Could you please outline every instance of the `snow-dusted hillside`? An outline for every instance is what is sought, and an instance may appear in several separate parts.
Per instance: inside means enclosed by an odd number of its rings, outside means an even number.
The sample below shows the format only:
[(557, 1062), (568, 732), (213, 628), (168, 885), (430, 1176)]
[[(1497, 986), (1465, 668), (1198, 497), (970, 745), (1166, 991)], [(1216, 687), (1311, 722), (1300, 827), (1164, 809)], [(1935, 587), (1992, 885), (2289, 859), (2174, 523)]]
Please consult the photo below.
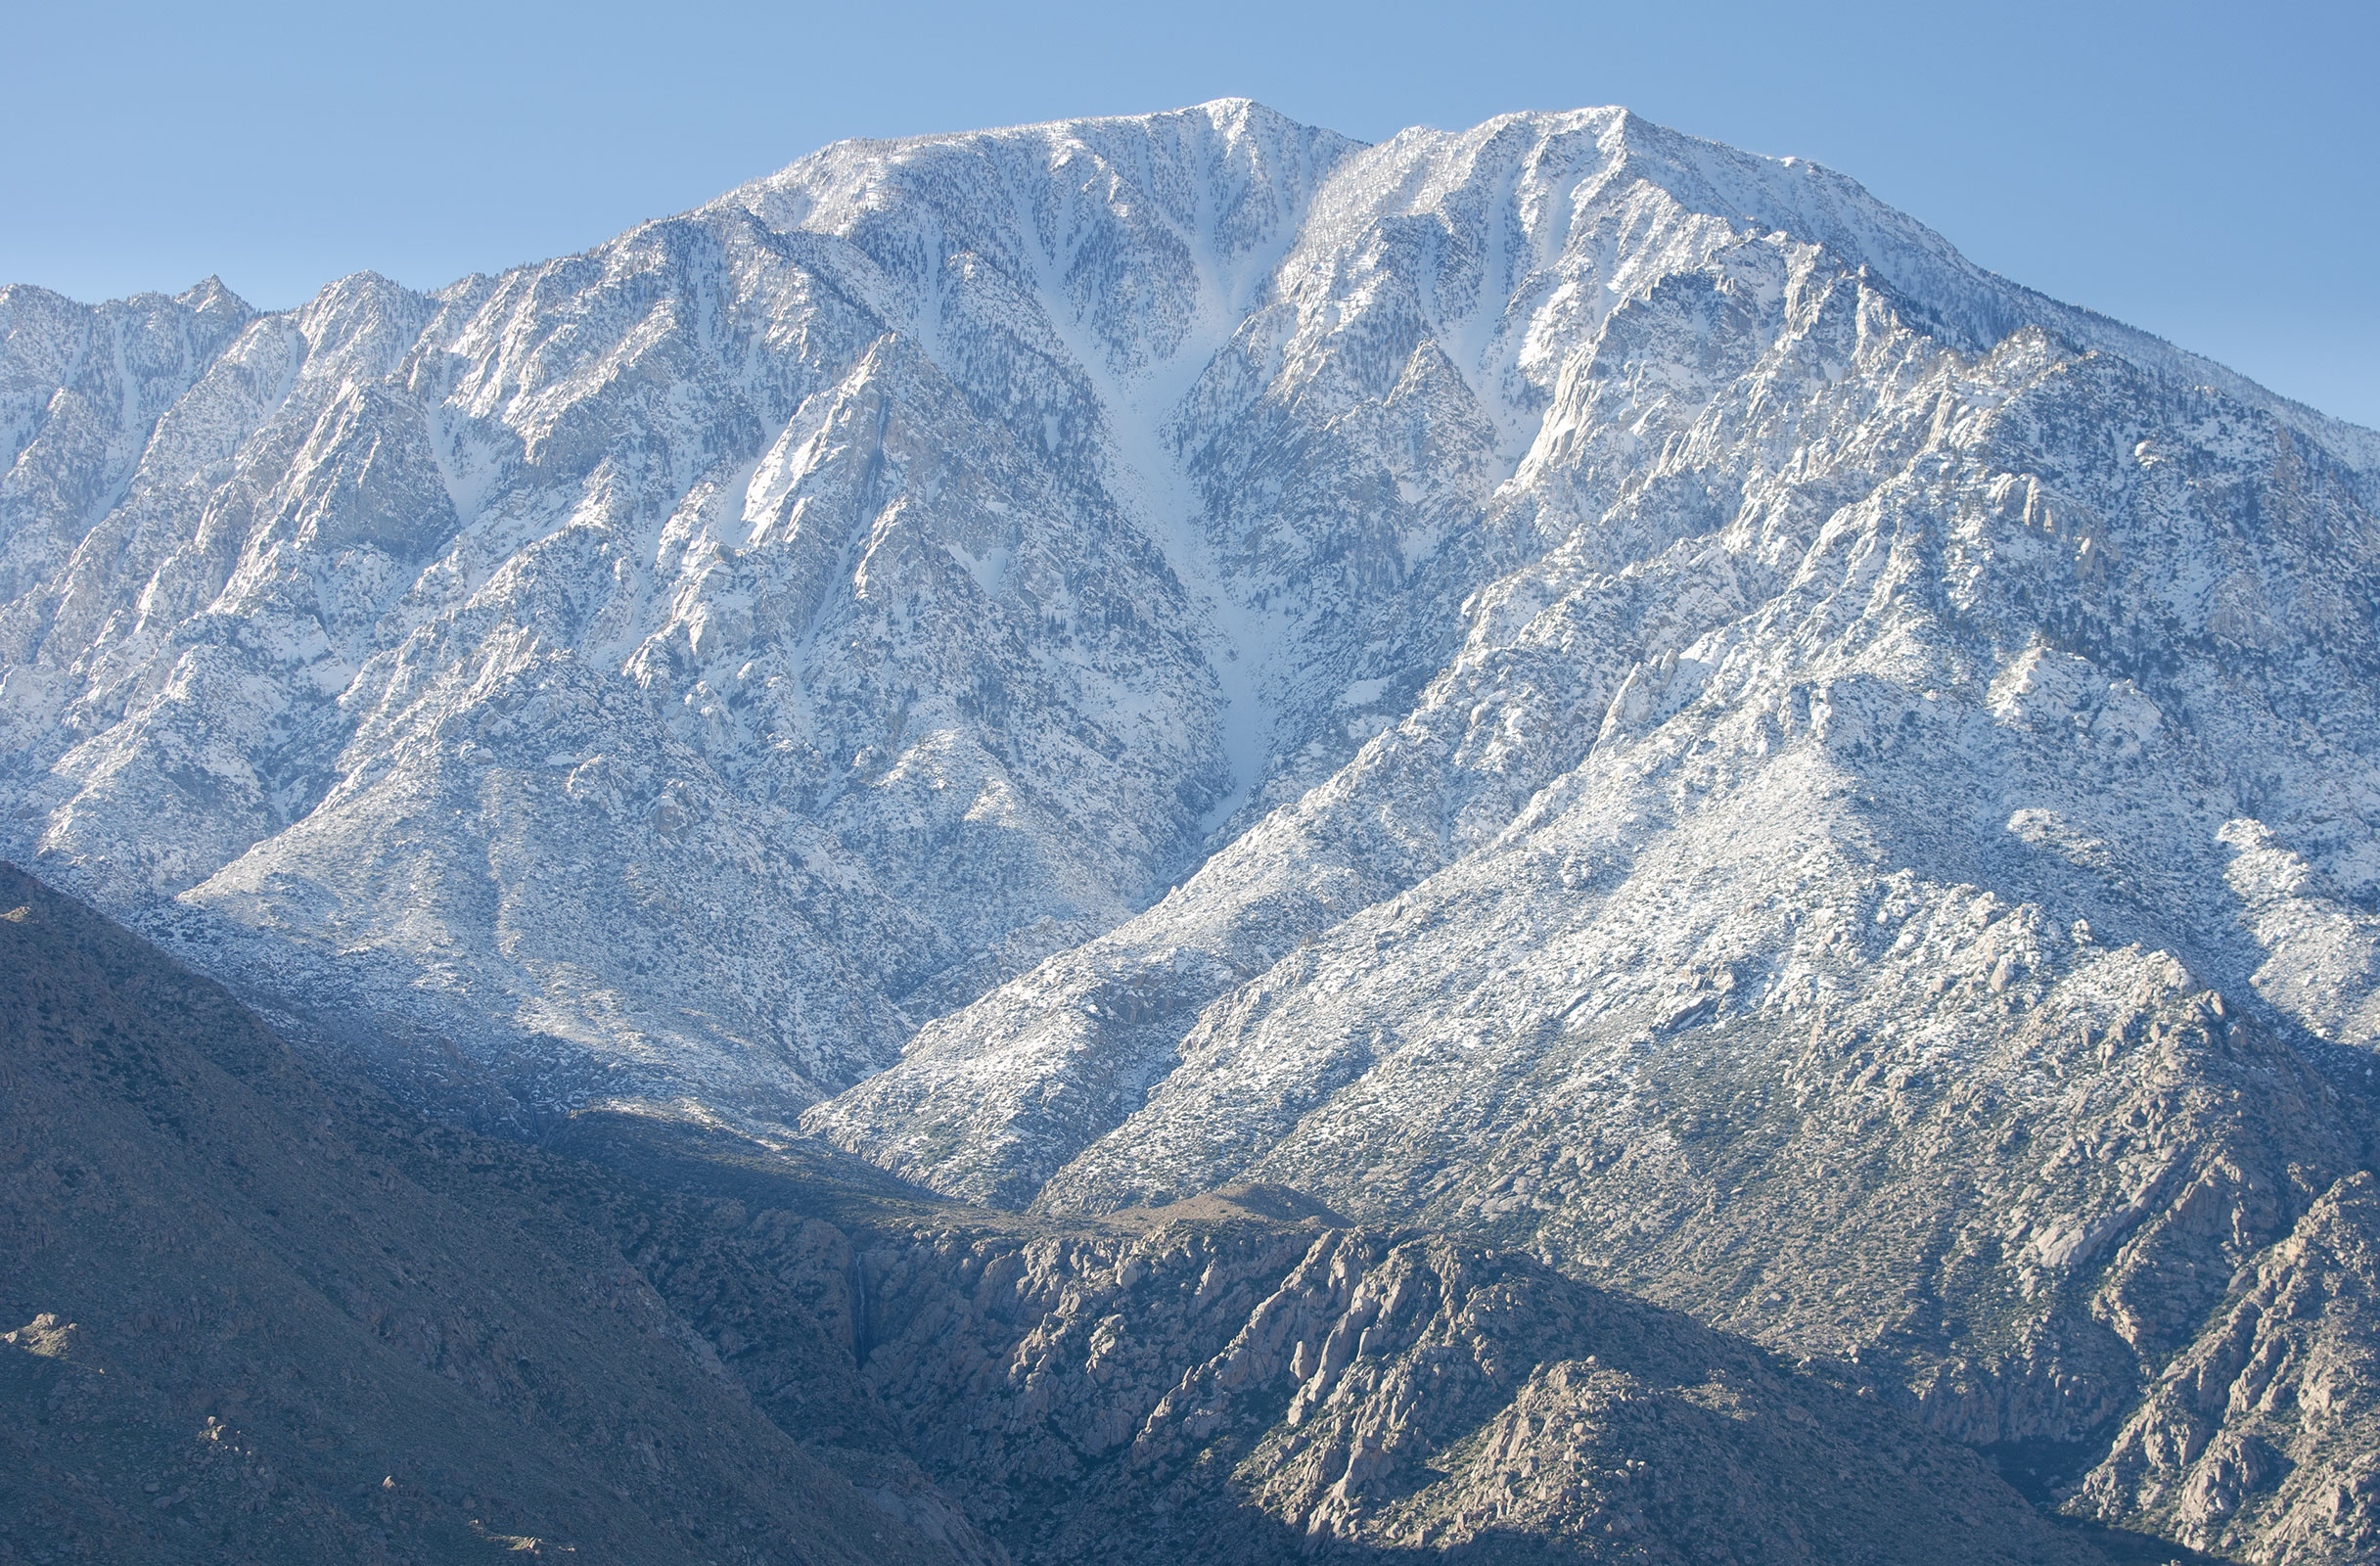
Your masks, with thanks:
[[(751, 1128), (807, 1129), (942, 1192), (1057, 1212), (1105, 1211), (1256, 1177), (1299, 1186), (1356, 1216), (1488, 1232), (1783, 1347), (1881, 1360), (1943, 1430), (1980, 1441), (2107, 1433), (2297, 1226), (2371, 1165), (2380, 971), (2380, 442), (2160, 342), (1991, 276), (1836, 173), (1690, 140), (1615, 110), (1514, 116), (1366, 148), (1237, 101), (1173, 114), (835, 148), (592, 253), (422, 296), (359, 276), (292, 313), (257, 317), (214, 286), (86, 309), (25, 288), (0, 293), (0, 653), (9, 845), (429, 1102), (689, 1100)], [(2088, 1491), (2106, 1516), (2178, 1517), (2139, 1451)], [(2286, 1509), (2299, 1539), (2322, 1477), (2300, 1469)], [(2380, 1516), (2350, 1475), (2340, 1515)]]
[(1291, 684), (1303, 648), (1234, 658), (1243, 612), (1157, 433), (1173, 398), (1259, 296), (1321, 180), (1352, 148), (1244, 104), (1155, 118), (823, 152), (778, 177), (583, 255), (418, 297), (370, 276), (347, 279), (297, 313), (253, 318), (216, 288), (86, 310), (23, 288), (6, 295), (11, 457), (4, 492), (9, 784), (19, 844), (123, 912), (179, 899), (185, 945), (269, 1001), (359, 1037), (399, 1032), (398, 1075), (484, 1068), (531, 1097), (688, 1091), (749, 1116), (779, 1118), (891, 1061), (913, 1024), (1125, 917), (1184, 869), (1266, 756), (1265, 678)]

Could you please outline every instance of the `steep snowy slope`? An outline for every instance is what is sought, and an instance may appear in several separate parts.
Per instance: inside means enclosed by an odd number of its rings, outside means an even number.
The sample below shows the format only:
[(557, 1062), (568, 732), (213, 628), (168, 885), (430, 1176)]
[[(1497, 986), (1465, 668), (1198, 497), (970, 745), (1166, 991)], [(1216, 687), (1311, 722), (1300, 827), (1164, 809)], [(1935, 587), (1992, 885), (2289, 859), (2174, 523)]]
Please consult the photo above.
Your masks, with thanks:
[[(2191, 366), (2172, 349), (2079, 352), (2057, 330), (2121, 341), (2122, 333), (1971, 273), (1884, 215), (1846, 224), (1836, 184), (1615, 120), (1593, 141), (1595, 200), (1572, 183), (1582, 126), (1559, 119), (1488, 126), (1464, 142), (1411, 136), (1357, 161), (1340, 181), (1387, 207), (1367, 230), (1325, 210), (1333, 250), (1381, 261), (1414, 190), (1412, 142), (1507, 196), (1472, 251), (1526, 250), (1533, 266), (1500, 324), (1471, 329), (1473, 375), (1503, 411), (1539, 401), (1532, 445), (1484, 510), (1473, 548), (1530, 558), (1466, 601), (1467, 641), (1407, 712), (1331, 779), (1235, 841), (1160, 907), (923, 1031), (903, 1064), (820, 1114), (829, 1132), (949, 1188), (1022, 1202), (1177, 1065), (1150, 1107), (1060, 1182), (1086, 1200), (1112, 1164), (1118, 1201), (1223, 1178), (1402, 1039), (1455, 1032), (1508, 980), (1515, 1048), (1543, 1063), (1547, 1026), (1578, 1034), (1625, 995), (1696, 996), (1668, 1029), (1817, 1004), (1826, 942), (1987, 897), (2058, 933), (2049, 949), (2140, 945), (2180, 955), (2292, 1033), (2368, 1047), (2375, 1026), (2371, 610), (2379, 557), (2361, 434), (2179, 379)], [(1806, 201), (1808, 231), (1872, 246), (1909, 279), (1956, 291), (1941, 304), (1896, 293), (1865, 259), (1760, 228), (1787, 195)], [(1912, 1020), (1940, 1009), (1941, 950), (1880, 1011)], [(1426, 231), (1458, 253), (1467, 186), (1449, 183)], [(1242, 1060), (1286, 1095), (1267, 1113), (1220, 1077)], [(1540, 949), (1564, 927), (1582, 944), (1555, 959)], [(1403, 299), (1434, 292), (1421, 258)]]
[(131, 914), (179, 898), (187, 947), (316, 1028), (360, 1038), (411, 1034), (389, 1065), (399, 1079), (485, 1067), (531, 1098), (689, 1089), (749, 1115), (784, 1114), (890, 1060), (912, 1022), (1117, 921), (1184, 864), (1262, 758), (1269, 725), (1155, 424), (1263, 281), (1344, 141), (1240, 103), (1163, 117), (831, 150), (697, 213), (639, 230), (594, 253), (417, 297), (366, 276), (128, 383), (130, 334), (226, 337), (216, 294), (84, 311), (25, 289), (7, 296), (16, 463), (0, 492), (13, 599), (6, 612), (10, 770), (21, 845)]
[[(1496, 1233), (1700, 1314), (1806, 1351), (1882, 1359), (1938, 1427), (1976, 1441), (2085, 1438), (2119, 1416), (2331, 1181), (2373, 1161), (2369, 1053), (2380, 1044), (2380, 777), (2373, 769), (2380, 550), (2368, 442), (2090, 319), (1884, 243), (1813, 201), (1806, 221), (1669, 166), (1563, 209), (1566, 233), (1533, 235), (1530, 182), (1562, 142), (1553, 127), (1511, 158), (1507, 244), (1592, 278), (1599, 224), (1710, 237), (1644, 239), (1642, 289), (1592, 319), (1546, 276), (1533, 315), (1473, 334), (1454, 353), (1510, 427), (1543, 382), (1530, 444), (1477, 528), (1517, 565), (1464, 605), (1467, 641), (1402, 716), (1335, 775), (1234, 841), (1155, 909), (922, 1030), (901, 1064), (811, 1114), (819, 1131), (913, 1178), (988, 1200), (1095, 1211), (1256, 1177), (1293, 1183), (1351, 1212)], [(1396, 214), (1412, 187), (1381, 176)]]

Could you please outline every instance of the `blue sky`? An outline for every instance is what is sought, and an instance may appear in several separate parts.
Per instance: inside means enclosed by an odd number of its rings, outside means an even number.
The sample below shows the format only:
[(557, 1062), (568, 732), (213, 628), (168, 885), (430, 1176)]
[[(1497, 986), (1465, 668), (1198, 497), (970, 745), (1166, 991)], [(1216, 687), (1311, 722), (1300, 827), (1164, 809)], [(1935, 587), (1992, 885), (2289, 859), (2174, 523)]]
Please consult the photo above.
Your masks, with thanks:
[(2380, 8), (2367, 3), (1869, 5), (1325, 4), (1225, 0), (1196, 6), (674, 4), (665, 7), (419, 0), (401, 7), (4, 3), (0, 98), (0, 280), (36, 282), (84, 299), (185, 286), (212, 270), (259, 305), (291, 305), (336, 275), (369, 267), (417, 287), (585, 247), (643, 218), (681, 209), (832, 140), (1156, 109), (1236, 94), (1370, 140), (1407, 124), (1464, 126), (1505, 110), (1621, 103), (1681, 130), (1837, 166), (1947, 235), (1982, 265), (2157, 332), (2331, 412), (2380, 427)]

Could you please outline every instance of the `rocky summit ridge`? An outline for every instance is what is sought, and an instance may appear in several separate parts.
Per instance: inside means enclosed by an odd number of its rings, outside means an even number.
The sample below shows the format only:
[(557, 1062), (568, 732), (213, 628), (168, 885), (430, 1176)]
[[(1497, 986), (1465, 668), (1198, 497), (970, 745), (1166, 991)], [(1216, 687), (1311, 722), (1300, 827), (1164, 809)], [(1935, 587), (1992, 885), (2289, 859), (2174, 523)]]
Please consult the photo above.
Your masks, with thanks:
[(215, 285), (87, 308), (26, 287), (0, 291), (0, 844), (227, 981), (293, 1036), (424, 1105), (518, 1128), (580, 1110), (678, 1104), (778, 1142), (803, 1133), (942, 1194), (1077, 1222), (1252, 1180), (1291, 1186), (1348, 1218), (1499, 1243), (1790, 1353), (1856, 1366), (1945, 1436), (2088, 1449), (2065, 1503), (2253, 1559), (2366, 1559), (2380, 1501), (2356, 1454), (2380, 994), (2380, 441), (2153, 338), (2000, 280), (1835, 172), (1690, 139), (1615, 109), (1519, 115), (1365, 146), (1235, 100), (1164, 115), (835, 147), (584, 253), (419, 295), (366, 274), (261, 316)]

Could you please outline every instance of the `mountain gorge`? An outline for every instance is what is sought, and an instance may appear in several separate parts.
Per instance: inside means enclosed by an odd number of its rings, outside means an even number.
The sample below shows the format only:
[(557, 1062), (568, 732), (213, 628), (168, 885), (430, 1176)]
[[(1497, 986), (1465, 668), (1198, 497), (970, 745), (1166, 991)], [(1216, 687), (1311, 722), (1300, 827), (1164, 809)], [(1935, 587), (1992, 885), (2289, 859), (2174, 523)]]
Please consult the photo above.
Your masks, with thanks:
[[(221, 980), (305, 1051), (446, 1121), (546, 1138), (616, 1116), (693, 1115), (785, 1158), (838, 1155), (1004, 1221), (1070, 1235), (1242, 1187), (1302, 1192), (1334, 1235), (1194, 1267), (1264, 1301), (1313, 1267), (1420, 1313), (1320, 1383), (1370, 1388), (1328, 1435), (1200, 1446), (1231, 1421), (1215, 1357), (1308, 1353), (1184, 1335), (1134, 1375), (1221, 1422), (1160, 1440), (1157, 1394), (1085, 1418), (1188, 1464), (1275, 1466), (1263, 1515), (1385, 1548), (1440, 1548), (1473, 1504), (1572, 1543), (1628, 1511), (1574, 1467), (1536, 1504), (1409, 1409), (1432, 1343), (1491, 1360), (1469, 1288), (1568, 1322), (1641, 1311), (1611, 1337), (1534, 1336), (1513, 1419), (1541, 1434), (1603, 1407), (1610, 1373), (1704, 1390), (1642, 1413), (1644, 1441), (1705, 1443), (1719, 1383), (1613, 1357), (1694, 1330), (1830, 1374), (1898, 1420), (1982, 1449), (2077, 1451), (2056, 1500), (2073, 1513), (2248, 1560), (2373, 1559), (2371, 1202), (2380, 1014), (2380, 441), (2166, 344), (1997, 278), (1835, 172), (1686, 138), (1617, 110), (1517, 115), (1366, 147), (1235, 100), (1170, 114), (834, 148), (583, 254), (418, 294), (366, 274), (268, 315), (213, 285), (86, 308), (27, 287), (0, 291), (0, 848)], [(1097, 1463), (974, 1451), (936, 1473), (985, 1529), (1000, 1488), (1075, 1483)], [(1008, 1540), (1057, 1559), (1090, 1511)]]

